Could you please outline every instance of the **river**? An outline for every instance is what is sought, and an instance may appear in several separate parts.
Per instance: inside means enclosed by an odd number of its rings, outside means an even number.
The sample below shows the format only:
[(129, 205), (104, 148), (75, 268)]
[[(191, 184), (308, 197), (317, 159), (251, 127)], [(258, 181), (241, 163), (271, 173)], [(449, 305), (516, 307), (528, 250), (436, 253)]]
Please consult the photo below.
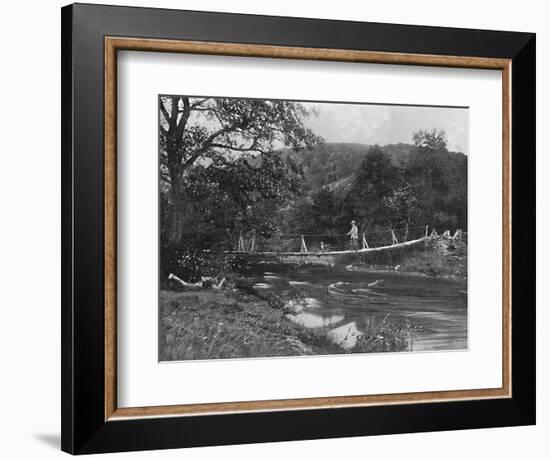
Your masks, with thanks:
[(467, 348), (467, 298), (464, 283), (453, 280), (427, 277), (397, 272), (386, 272), (358, 271), (346, 266), (306, 266), (300, 267), (277, 264), (262, 266), (250, 277), (250, 285), (255, 289), (277, 294), (294, 293), (302, 297), (299, 301), (289, 301), (289, 319), (307, 328), (324, 328), (331, 337), (342, 340), (342, 335), (347, 335), (347, 344), (352, 348), (354, 335), (361, 335), (372, 321), (385, 319), (396, 326), (409, 325), (414, 328), (412, 351), (458, 350)]

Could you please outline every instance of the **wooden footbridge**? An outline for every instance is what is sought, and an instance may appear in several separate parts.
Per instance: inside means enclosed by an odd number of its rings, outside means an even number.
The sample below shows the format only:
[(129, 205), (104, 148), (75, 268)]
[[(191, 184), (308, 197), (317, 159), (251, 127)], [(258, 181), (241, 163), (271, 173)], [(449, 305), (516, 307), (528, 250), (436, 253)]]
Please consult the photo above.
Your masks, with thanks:
[(284, 252), (274, 251), (262, 251), (255, 252), (256, 254), (275, 255), (287, 255), (308, 257), (317, 256), (328, 256), (358, 253), (363, 253), (376, 252), (396, 249), (418, 244), (430, 240), (433, 236), (429, 235), (421, 238), (404, 242), (396, 243), (389, 245), (371, 248), (363, 246), (363, 248), (343, 250), (327, 250), (309, 251), (305, 248), (299, 252), (283, 251)]
[[(393, 229), (388, 231), (391, 236), (391, 244), (374, 247), (370, 247), (365, 233), (362, 234), (361, 247), (357, 244), (356, 248), (352, 247), (352, 241), (345, 235), (324, 234), (328, 240), (337, 237), (346, 237), (349, 249), (333, 249), (331, 245), (324, 243), (321, 237), (317, 248), (313, 250), (307, 247), (306, 240), (307, 235), (290, 235), (294, 238), (299, 238), (300, 242), (300, 251), (276, 250), (259, 250), (256, 241), (256, 236), (254, 230), (247, 242), (240, 233), (236, 250), (227, 251), (228, 253), (239, 254), (243, 254), (247, 253), (257, 255), (290, 257), (294, 259), (304, 259), (330, 257), (341, 255), (367, 253), (373, 253), (399, 249), (425, 243), (439, 236), (434, 228), (429, 234), (428, 230), (428, 226), (423, 227), (424, 233), (420, 237), (410, 240), (399, 241)], [(445, 231), (441, 236), (457, 240), (462, 237), (462, 231), (458, 229), (452, 237), (449, 231)]]

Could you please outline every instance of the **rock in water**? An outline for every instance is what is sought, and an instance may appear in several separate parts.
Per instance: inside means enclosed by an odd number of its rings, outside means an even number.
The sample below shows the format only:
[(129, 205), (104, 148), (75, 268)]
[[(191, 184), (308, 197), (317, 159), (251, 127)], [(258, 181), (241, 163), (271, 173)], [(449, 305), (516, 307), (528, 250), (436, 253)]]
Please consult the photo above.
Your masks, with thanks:
[(332, 330), (327, 333), (328, 338), (334, 343), (338, 345), (342, 348), (347, 350), (353, 348), (357, 343), (357, 338), (364, 334), (358, 330), (355, 322), (351, 322), (339, 327)]

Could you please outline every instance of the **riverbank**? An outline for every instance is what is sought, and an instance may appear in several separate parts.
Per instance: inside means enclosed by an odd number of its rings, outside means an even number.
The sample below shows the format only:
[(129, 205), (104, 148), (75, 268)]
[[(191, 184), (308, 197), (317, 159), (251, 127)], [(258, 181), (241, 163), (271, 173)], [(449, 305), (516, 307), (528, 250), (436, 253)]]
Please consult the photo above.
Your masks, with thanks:
[(434, 252), (420, 253), (405, 259), (399, 267), (399, 270), (403, 272), (423, 274), (429, 277), (450, 279), (465, 282), (467, 279), (467, 257), (465, 254), (459, 255), (451, 255)]
[(229, 286), (222, 290), (202, 289), (179, 291), (162, 290), (160, 294), (160, 361), (290, 356), (340, 354), (347, 353), (395, 351), (407, 351), (412, 344), (412, 336), (408, 329), (392, 326), (383, 321), (371, 323), (368, 331), (353, 336), (353, 345), (349, 346), (350, 334), (354, 326), (343, 329), (346, 334), (338, 340), (338, 327), (327, 333), (327, 327), (307, 328), (292, 318), (301, 299), (271, 294), (263, 295)]
[(257, 296), (228, 289), (218, 291), (202, 289), (193, 291), (160, 291), (160, 359), (164, 361), (173, 360), (189, 360), (306, 355), (339, 352), (339, 348), (327, 341), (321, 333), (309, 332), (285, 318), (281, 309), (274, 304), (270, 305), (268, 301)]
[[(465, 324), (467, 269), (467, 242), (442, 236), (421, 247), (380, 259), (361, 256), (350, 256), (335, 265), (273, 263), (274, 260), (239, 260), (234, 270), (225, 270), (226, 281), (189, 283), (169, 281), (164, 284), (160, 294), (160, 359), (164, 361), (314, 355), (345, 353), (390, 352), (438, 348), (461, 348), (465, 337)], [(442, 297), (441, 302), (425, 301), (426, 297)], [(410, 314), (418, 309), (425, 314)]]
[(364, 260), (350, 263), (347, 268), (351, 270), (370, 272), (404, 272), (408, 274), (413, 275), (454, 280), (463, 283), (467, 283), (468, 265), (468, 255), (467, 245), (464, 240), (460, 240), (456, 241), (449, 238), (439, 237), (422, 249), (414, 251), (409, 251), (389, 264), (373, 263), (369, 263)]

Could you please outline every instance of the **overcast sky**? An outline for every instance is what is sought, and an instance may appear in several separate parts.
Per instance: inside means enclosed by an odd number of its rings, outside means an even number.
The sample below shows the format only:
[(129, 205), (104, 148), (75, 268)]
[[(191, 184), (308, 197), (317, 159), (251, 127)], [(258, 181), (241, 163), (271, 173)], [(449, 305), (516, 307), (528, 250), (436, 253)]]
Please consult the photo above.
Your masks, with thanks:
[(430, 129), (435, 128), (444, 130), (447, 137), (449, 150), (468, 153), (468, 108), (450, 108), (407, 106), (323, 103), (303, 103), (308, 108), (315, 107), (318, 112), (318, 116), (312, 116), (305, 122), (315, 133), (321, 136), (328, 142), (344, 142), (370, 144), (412, 143), (413, 132), (419, 129)]

